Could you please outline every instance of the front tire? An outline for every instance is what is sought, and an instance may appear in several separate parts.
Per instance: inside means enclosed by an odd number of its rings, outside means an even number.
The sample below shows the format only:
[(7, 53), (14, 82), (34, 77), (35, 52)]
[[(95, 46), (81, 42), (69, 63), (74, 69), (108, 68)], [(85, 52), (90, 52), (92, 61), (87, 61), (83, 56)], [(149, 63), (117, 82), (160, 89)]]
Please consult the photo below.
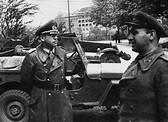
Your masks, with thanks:
[(30, 96), (29, 98), (29, 96), (26, 92), (19, 90), (11, 90), (4, 92), (0, 97), (0, 122), (28, 122), (29, 110), (28, 105)]

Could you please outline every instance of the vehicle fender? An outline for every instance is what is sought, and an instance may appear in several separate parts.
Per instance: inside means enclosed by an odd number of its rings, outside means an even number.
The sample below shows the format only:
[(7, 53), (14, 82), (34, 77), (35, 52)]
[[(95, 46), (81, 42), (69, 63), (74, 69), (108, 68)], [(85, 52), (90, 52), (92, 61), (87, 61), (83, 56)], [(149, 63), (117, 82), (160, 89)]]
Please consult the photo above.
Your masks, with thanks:
[(92, 79), (98, 79), (100, 80), (102, 78), (119, 79), (123, 76), (122, 75), (126, 69), (127, 67), (127, 65), (120, 63), (102, 63), (96, 64), (88, 63), (86, 71), (88, 77)]
[(18, 70), (0, 70), (1, 74), (0, 72), (0, 86), (7, 83), (19, 83), (20, 81), (20, 71)]

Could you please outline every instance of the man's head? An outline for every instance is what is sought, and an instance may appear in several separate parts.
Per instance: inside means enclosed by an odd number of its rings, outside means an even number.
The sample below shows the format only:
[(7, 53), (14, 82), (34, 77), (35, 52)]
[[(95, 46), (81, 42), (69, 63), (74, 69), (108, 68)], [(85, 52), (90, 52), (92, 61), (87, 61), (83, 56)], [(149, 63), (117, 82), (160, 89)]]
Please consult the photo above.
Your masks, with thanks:
[(145, 28), (150, 30), (154, 29), (155, 30), (158, 37), (161, 37), (165, 35), (165, 31), (163, 27), (159, 21), (155, 18), (141, 11), (139, 11), (135, 13), (134, 17), (133, 22), (126, 22), (125, 24), (129, 26), (131, 26), (137, 28)]
[(50, 47), (48, 48), (56, 46), (58, 41), (57, 37), (58, 35), (58, 33), (57, 24), (55, 20), (50, 20), (50, 21), (43, 25), (37, 30), (35, 34), (38, 36), (40, 36), (41, 40), (45, 46)]
[(153, 17), (141, 11), (137, 11), (139, 12), (136, 12), (134, 18), (132, 22), (128, 22), (124, 23), (128, 26), (128, 38), (129, 40), (132, 44), (132, 50), (136, 52), (144, 54), (146, 53), (155, 47), (157, 47), (158, 42), (160, 37), (164, 36), (165, 34), (164, 28), (162, 27), (161, 23), (160, 23)]

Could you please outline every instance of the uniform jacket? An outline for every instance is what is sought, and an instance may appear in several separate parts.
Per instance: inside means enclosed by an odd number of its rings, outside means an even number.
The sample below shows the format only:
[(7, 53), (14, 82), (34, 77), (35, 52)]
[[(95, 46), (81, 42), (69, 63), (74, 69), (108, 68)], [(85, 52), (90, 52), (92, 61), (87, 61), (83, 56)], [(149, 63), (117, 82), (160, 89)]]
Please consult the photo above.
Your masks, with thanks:
[[(32, 122), (71, 122), (72, 120), (72, 107), (70, 103), (69, 96), (67, 92), (64, 88), (66, 83), (65, 82), (65, 63), (66, 55), (65, 51), (61, 48), (60, 47), (56, 47), (54, 51), (54, 55), (53, 62), (49, 58), (48, 54), (44, 50), (42, 45), (40, 45), (33, 51), (26, 55), (26, 56), (22, 64), (21, 73), (21, 83), (23, 87), (23, 89), (29, 93), (30, 93), (31, 97), (30, 103), (29, 108), (30, 106), (30, 114), (29, 121)], [(49, 62), (52, 63), (51, 67), (46, 66)], [(58, 85), (59, 83), (59, 88), (56, 90), (55, 84)]]
[(136, 59), (132, 62), (123, 75), (123, 76), (119, 83), (121, 88), (120, 95), (121, 104), (119, 113), (120, 117), (120, 122), (125, 122), (129, 121), (136, 122), (168, 122), (168, 52), (163, 50), (162, 48), (159, 48), (142, 58), (136, 57)]

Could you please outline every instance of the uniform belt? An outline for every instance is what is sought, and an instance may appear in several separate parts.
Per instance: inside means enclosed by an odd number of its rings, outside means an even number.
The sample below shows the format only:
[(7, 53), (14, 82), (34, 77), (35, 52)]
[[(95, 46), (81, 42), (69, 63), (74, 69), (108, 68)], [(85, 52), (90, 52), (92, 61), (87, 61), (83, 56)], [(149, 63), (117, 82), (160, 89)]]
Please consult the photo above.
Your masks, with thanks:
[(46, 82), (35, 81), (34, 84), (35, 86), (41, 89), (51, 90), (58, 91), (63, 90), (61, 89), (65, 88), (65, 85), (60, 84), (56, 83), (51, 83), (53, 84)]
[(47, 90), (52, 90), (57, 91), (62, 90), (65, 86), (58, 84), (53, 84), (47, 88), (49, 89)]

